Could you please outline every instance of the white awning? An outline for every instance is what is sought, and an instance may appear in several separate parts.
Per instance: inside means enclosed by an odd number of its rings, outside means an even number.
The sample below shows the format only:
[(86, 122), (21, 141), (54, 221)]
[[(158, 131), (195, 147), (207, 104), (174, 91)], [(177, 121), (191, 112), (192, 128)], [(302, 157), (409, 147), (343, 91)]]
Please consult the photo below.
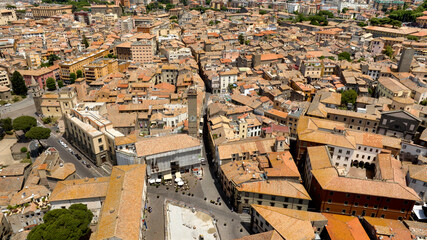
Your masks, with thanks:
[(156, 179), (156, 183), (161, 183), (161, 179)]
[(181, 173), (180, 172), (176, 172), (175, 175), (176, 178), (181, 178)]
[(172, 178), (172, 174), (168, 174), (164, 176), (164, 180), (171, 180)]
[(149, 182), (150, 184), (155, 183), (155, 179), (149, 179)]

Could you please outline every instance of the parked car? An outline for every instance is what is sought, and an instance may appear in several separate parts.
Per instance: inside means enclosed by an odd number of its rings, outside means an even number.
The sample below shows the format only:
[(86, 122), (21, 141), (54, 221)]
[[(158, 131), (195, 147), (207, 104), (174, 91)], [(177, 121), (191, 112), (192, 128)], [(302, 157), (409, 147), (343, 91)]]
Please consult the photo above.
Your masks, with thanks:
[(82, 163), (82, 164), (86, 165), (87, 163), (87, 162), (83, 160)]
[(75, 156), (78, 160), (82, 160), (82, 158), (78, 155), (80, 154), (75, 154)]
[(90, 164), (86, 164), (87, 169), (88, 168), (91, 168), (91, 165)]

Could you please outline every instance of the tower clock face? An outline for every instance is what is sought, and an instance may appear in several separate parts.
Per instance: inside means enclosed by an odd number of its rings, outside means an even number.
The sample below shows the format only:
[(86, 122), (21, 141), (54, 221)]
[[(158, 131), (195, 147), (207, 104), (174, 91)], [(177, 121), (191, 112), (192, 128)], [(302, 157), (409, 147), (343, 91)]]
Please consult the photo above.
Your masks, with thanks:
[(189, 119), (189, 121), (194, 122), (196, 121), (196, 116), (190, 116)]

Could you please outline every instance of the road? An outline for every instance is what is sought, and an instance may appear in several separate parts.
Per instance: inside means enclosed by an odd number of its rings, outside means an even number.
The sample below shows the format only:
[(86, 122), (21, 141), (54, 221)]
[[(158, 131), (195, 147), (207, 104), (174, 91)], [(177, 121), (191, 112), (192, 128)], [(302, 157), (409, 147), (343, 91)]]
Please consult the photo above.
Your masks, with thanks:
[(1, 118), (5, 118), (9, 117), (13, 119), (15, 118), (23, 115), (34, 116), (36, 111), (33, 99), (31, 95), (29, 95), (29, 96), (20, 102), (14, 103), (10, 106), (9, 107), (3, 106), (0, 107), (0, 116)]
[[(83, 156), (78, 150), (74, 148), (67, 142), (64, 139), (53, 134), (51, 134), (51, 136), (45, 141), (48, 146), (50, 146), (55, 147), (58, 151), (62, 160), (67, 163), (72, 163), (74, 164), (76, 169), (76, 173), (79, 178), (86, 178), (101, 177), (103, 176), (90, 161)], [(73, 151), (79, 154), (82, 158), (81, 162), (72, 154), (59, 143), (60, 139), (66, 143)], [(86, 161), (87, 163), (91, 165), (91, 168), (86, 167), (82, 162), (82, 161)]]

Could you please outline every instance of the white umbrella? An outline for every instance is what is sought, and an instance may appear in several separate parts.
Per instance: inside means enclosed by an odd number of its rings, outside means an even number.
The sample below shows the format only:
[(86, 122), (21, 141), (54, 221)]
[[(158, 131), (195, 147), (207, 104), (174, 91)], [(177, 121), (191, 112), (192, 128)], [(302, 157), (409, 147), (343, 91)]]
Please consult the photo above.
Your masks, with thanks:
[(182, 180), (182, 179), (178, 177), (178, 178), (175, 179), (175, 182), (181, 182)]
[(150, 179), (149, 182), (150, 184), (155, 183), (155, 179)]
[(179, 183), (178, 181), (178, 186), (181, 186), (185, 184), (183, 183), (185, 182), (181, 181)]

